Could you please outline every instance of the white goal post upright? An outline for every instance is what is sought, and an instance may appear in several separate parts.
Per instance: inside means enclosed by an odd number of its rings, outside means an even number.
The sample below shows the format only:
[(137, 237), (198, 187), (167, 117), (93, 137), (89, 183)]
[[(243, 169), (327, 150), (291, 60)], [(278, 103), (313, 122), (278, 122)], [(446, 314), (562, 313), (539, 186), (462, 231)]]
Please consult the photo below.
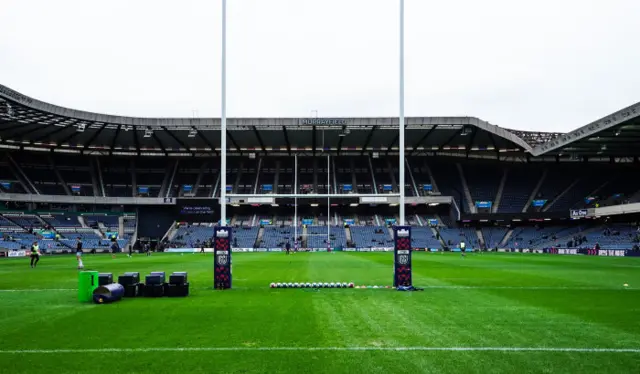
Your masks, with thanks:
[(330, 239), (330, 198), (331, 190), (330, 192), (331, 187), (330, 178), (330, 156), (331, 155), (327, 154), (327, 215), (327, 223), (326, 221), (327, 227), (327, 246), (329, 249), (331, 244)]
[(226, 221), (226, 209), (227, 205), (226, 198), (226, 157), (227, 153), (226, 140), (227, 127), (226, 108), (226, 4), (227, 0), (222, 0), (222, 39), (221, 44), (222, 48), (221, 65), (221, 128), (220, 132), (221, 138), (221, 151), (220, 155), (221, 159), (220, 178), (221, 183), (220, 196), (220, 226), (227, 226)]
[(399, 77), (399, 176), (400, 192), (399, 210), (400, 220), (399, 225), (404, 227), (405, 223), (405, 128), (404, 105), (404, 0), (400, 0), (400, 36)]
[[(298, 173), (297, 158), (297, 154), (298, 153), (294, 154), (294, 184), (293, 188), (294, 198), (294, 246), (299, 243), (298, 242), (298, 233), (297, 226), (298, 222), (297, 209), (297, 200), (298, 188), (297, 177)], [(294, 250), (296, 249), (298, 248), (294, 248)]]

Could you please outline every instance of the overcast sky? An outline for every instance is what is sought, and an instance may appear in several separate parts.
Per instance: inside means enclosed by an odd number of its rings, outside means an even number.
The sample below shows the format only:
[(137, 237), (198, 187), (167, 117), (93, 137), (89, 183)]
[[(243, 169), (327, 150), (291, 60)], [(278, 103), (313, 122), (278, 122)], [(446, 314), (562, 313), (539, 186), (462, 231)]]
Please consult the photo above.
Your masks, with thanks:
[[(406, 0), (406, 115), (411, 116), (475, 116), (502, 127), (543, 131), (569, 131), (640, 100), (639, 0), (548, 0), (526, 1), (492, 0)], [(29, 96), (58, 105), (102, 113), (147, 117), (189, 117), (195, 115), (213, 117), (220, 116), (220, 72), (221, 0), (115, 0), (105, 1), (69, 0), (0, 0), (0, 82)], [(399, 0), (228, 0), (228, 116), (233, 117), (307, 117), (316, 109), (320, 117), (398, 116)]]

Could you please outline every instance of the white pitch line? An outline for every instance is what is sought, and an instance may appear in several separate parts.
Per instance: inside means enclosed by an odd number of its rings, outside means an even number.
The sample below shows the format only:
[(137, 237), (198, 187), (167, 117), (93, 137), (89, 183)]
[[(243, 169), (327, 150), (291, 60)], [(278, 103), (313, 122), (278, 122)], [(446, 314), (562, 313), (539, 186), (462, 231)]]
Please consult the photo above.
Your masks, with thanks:
[(509, 289), (532, 290), (616, 290), (621, 289), (616, 287), (586, 287), (574, 286), (576, 287), (568, 286), (473, 286), (441, 285), (443, 286), (436, 285), (431, 286), (418, 286), (419, 288), (430, 289)]
[(60, 292), (77, 291), (77, 289), (0, 289), (0, 292), (39, 292), (56, 291)]
[(627, 353), (640, 354), (640, 348), (581, 348), (559, 347), (430, 347), (426, 346), (406, 347), (368, 347), (361, 347), (186, 347), (164, 348), (115, 348), (93, 349), (45, 349), (23, 350), (0, 350), (0, 354), (63, 354), (92, 353), (139, 353), (162, 352), (226, 352), (233, 351), (242, 352), (271, 351), (291, 351), (295, 352), (304, 351), (341, 351), (345, 352), (360, 351), (423, 352), (435, 351), (454, 352), (484, 352), (488, 351), (501, 352), (518, 352), (595, 353)]

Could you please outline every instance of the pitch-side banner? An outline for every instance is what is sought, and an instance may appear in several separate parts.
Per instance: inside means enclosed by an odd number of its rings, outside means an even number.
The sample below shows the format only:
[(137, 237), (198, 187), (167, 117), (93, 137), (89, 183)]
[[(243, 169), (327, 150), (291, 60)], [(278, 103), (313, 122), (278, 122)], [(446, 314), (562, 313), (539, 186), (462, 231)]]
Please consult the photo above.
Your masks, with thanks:
[(21, 250), (17, 251), (12, 251), (8, 252), (8, 257), (24, 257), (27, 255), (26, 252), (27, 251)]
[(574, 255), (603, 256), (610, 257), (640, 257), (640, 251), (626, 250), (616, 250), (598, 249), (600, 250), (592, 249), (563, 248), (546, 248), (543, 253)]
[[(201, 252), (201, 248), (168, 248), (164, 250), (164, 252), (169, 253), (197, 253)], [(259, 250), (252, 248), (232, 248), (232, 252), (254, 252)], [(204, 248), (204, 252), (207, 253), (211, 253), (214, 251), (213, 248)], [(264, 249), (262, 250), (265, 252), (268, 250)]]
[[(572, 255), (604, 256), (609, 257), (640, 257), (640, 251), (626, 250), (606, 250), (564, 248), (526, 249), (528, 248), (512, 249), (499, 248), (496, 252), (528, 253), (541, 254), (545, 253), (549, 254)], [(282, 252), (282, 248), (232, 248), (232, 252), (237, 253), (268, 252)], [(384, 247), (378, 247), (370, 248), (344, 248), (343, 251), (348, 252), (391, 252), (394, 248)], [(199, 253), (201, 248), (168, 248), (163, 252), (172, 253)], [(20, 251), (0, 252), (0, 257), (4, 256), (13, 257), (23, 257), (28, 255), (27, 251), (21, 250)], [(299, 252), (327, 252), (327, 248), (300, 248)], [(416, 251), (439, 252), (440, 250), (435, 248), (431, 249), (422, 249), (415, 248), (411, 251)], [(68, 251), (57, 250), (49, 253), (72, 253)], [(212, 253), (214, 248), (204, 248), (205, 253)]]

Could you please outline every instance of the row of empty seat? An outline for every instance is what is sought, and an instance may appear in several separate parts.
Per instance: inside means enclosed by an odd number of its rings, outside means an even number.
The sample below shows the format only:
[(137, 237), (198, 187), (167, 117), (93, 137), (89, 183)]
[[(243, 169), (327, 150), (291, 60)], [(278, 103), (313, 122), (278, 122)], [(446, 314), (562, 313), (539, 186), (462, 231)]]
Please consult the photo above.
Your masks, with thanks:
[[(607, 205), (640, 199), (637, 171), (633, 165), (592, 164), (588, 166), (577, 164), (568, 165), (551, 163), (505, 163), (490, 161), (468, 160), (461, 161), (448, 158), (435, 158), (408, 157), (405, 172), (411, 177), (403, 188), (407, 195), (425, 195), (433, 192), (454, 197), (462, 212), (473, 213), (475, 201), (489, 202), (497, 206), (491, 210), (500, 213), (514, 213), (538, 210), (561, 211), (593, 204)], [(158, 159), (78, 158), (65, 155), (44, 155), (26, 152), (16, 152), (12, 157), (39, 193), (64, 195), (70, 193), (69, 186), (80, 188), (80, 195), (133, 196), (186, 196), (217, 197), (221, 188), (216, 163), (202, 159)], [(399, 172), (397, 158), (392, 156), (381, 159), (370, 159), (366, 156), (356, 157), (337, 156), (332, 158), (336, 174), (331, 181), (331, 193), (373, 193), (399, 192)], [(291, 158), (269, 157), (251, 160), (243, 158), (228, 157), (228, 181), (234, 181), (224, 187), (235, 193), (293, 193), (294, 169)], [(326, 163), (310, 157), (300, 157), (298, 165), (298, 192), (307, 191), (326, 194)], [(5, 160), (0, 162), (0, 181), (5, 182), (4, 192), (26, 193), (32, 187), (25, 187)], [(173, 186), (165, 186), (163, 180), (176, 169)], [(102, 186), (94, 186), (92, 177), (98, 171), (102, 177)], [(531, 206), (532, 200), (541, 201), (542, 207)], [(286, 225), (292, 220), (285, 218), (282, 222)], [(65, 181), (66, 186), (60, 183), (60, 178)]]

